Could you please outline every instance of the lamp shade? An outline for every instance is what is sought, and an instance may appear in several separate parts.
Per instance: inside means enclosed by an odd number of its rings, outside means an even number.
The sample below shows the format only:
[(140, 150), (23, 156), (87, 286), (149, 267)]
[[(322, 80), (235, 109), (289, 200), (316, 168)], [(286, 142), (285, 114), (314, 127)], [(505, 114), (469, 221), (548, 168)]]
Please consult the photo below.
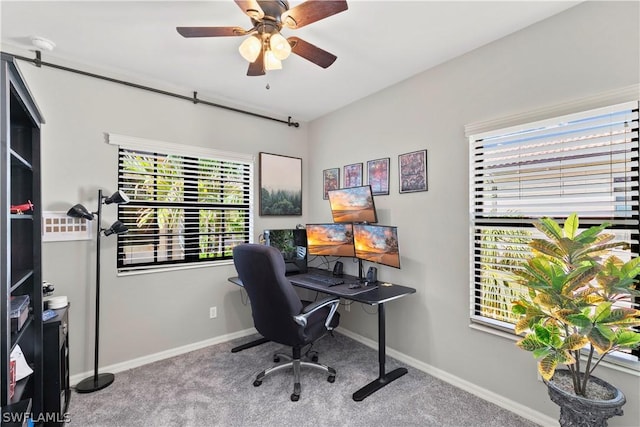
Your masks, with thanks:
[(113, 203), (120, 204), (124, 204), (128, 203), (130, 199), (129, 198), (125, 193), (120, 190), (118, 190), (109, 197), (105, 198), (104, 201), (105, 204), (109, 204)]
[(282, 69), (282, 65), (281, 61), (277, 58), (271, 50), (267, 50), (264, 56), (264, 66), (265, 70), (277, 70)]
[(262, 42), (257, 37), (252, 35), (244, 40), (239, 47), (239, 51), (243, 58), (252, 63), (257, 59), (259, 55), (262, 48)]
[(283, 60), (287, 58), (291, 53), (291, 47), (288, 41), (279, 33), (274, 33), (270, 38), (270, 48), (274, 55), (278, 60)]
[(112, 234), (123, 234), (128, 232), (128, 228), (120, 221), (115, 221), (109, 228), (104, 230), (104, 236), (108, 236)]
[(92, 220), (94, 219), (94, 215), (90, 212), (84, 206), (80, 204), (76, 204), (68, 210), (67, 215), (71, 217), (79, 218), (83, 218), (88, 220)]

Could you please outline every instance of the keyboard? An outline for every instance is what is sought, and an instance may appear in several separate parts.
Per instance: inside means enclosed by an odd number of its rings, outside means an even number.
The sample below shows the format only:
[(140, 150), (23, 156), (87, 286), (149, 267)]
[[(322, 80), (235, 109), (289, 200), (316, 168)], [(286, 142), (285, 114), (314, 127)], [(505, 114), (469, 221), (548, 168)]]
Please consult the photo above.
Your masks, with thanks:
[(311, 275), (307, 274), (306, 279), (316, 283), (323, 284), (329, 287), (334, 286), (340, 285), (345, 283), (343, 279), (331, 277), (320, 275)]

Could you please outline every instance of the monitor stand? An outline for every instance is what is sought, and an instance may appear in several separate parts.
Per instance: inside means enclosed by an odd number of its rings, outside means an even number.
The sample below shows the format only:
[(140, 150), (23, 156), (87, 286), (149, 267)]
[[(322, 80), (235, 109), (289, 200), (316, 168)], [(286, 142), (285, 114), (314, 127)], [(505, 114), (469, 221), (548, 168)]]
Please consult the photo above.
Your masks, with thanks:
[(358, 258), (358, 282), (362, 284), (363, 283), (365, 283), (366, 279), (364, 276), (364, 271), (363, 273), (364, 268), (363, 267), (363, 260)]

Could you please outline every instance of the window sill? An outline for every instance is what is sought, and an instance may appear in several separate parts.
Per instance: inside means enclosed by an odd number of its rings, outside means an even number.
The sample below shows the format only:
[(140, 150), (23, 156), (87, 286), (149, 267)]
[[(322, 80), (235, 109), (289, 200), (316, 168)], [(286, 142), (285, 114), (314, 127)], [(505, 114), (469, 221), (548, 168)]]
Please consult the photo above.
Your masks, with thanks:
[[(606, 356), (599, 366), (625, 373), (636, 377), (640, 377), (640, 362), (631, 359), (631, 357), (623, 353), (617, 353)], [(510, 340), (515, 343), (519, 338), (517, 335), (482, 324), (474, 322), (471, 322), (469, 326), (472, 329)], [(582, 357), (586, 360), (586, 355)]]
[(233, 259), (229, 260), (210, 262), (204, 262), (186, 265), (178, 265), (162, 267), (142, 268), (138, 270), (118, 271), (117, 274), (118, 277), (131, 276), (145, 274), (160, 273), (192, 269), (199, 268), (212, 267), (233, 265)]

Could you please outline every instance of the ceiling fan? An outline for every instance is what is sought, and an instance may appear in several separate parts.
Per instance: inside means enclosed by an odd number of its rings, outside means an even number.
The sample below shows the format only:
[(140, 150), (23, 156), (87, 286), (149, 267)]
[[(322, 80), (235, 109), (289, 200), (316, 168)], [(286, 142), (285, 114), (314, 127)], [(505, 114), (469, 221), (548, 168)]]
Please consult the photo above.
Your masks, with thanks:
[(343, 0), (308, 0), (290, 9), (288, 0), (233, 0), (251, 20), (253, 26), (246, 30), (240, 27), (176, 27), (178, 33), (187, 38), (196, 37), (221, 37), (250, 35), (241, 44), (239, 48), (240, 53), (250, 64), (247, 72), (247, 76), (256, 76), (263, 75), (268, 71), (282, 68), (281, 61), (288, 57), (290, 53), (296, 54), (324, 68), (329, 67), (338, 57), (314, 45), (294, 36), (285, 39), (280, 33), (281, 28), (297, 29), (348, 9), (347, 2)]

